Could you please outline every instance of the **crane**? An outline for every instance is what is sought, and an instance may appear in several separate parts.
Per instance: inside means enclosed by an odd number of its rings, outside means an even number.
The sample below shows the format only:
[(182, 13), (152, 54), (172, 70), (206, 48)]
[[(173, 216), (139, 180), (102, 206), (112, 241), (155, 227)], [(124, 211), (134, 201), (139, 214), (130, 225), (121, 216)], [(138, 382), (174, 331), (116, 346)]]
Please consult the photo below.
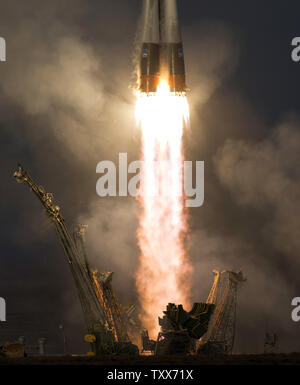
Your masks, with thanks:
[(97, 355), (101, 354), (126, 353), (138, 353), (137, 347), (131, 343), (127, 333), (125, 321), (122, 314), (121, 308), (113, 293), (111, 283), (112, 273), (100, 273), (96, 270), (92, 271), (89, 265), (85, 246), (84, 237), (86, 226), (82, 225), (77, 226), (72, 237), (68, 229), (58, 206), (53, 204), (53, 194), (46, 192), (42, 186), (38, 186), (23, 167), (24, 166), (20, 165), (14, 175), (18, 183), (25, 182), (41, 203), (45, 210), (47, 215), (54, 225), (58, 237), (62, 246), (74, 279), (84, 316), (88, 334), (86, 336), (85, 340), (91, 344), (93, 354)]
[(201, 339), (199, 343), (198, 350), (199, 352), (216, 353), (222, 353), (231, 354), (234, 346), (236, 319), (237, 297), (238, 288), (242, 282), (247, 281), (241, 270), (234, 272), (236, 271), (225, 270), (221, 272), (213, 270), (215, 276), (213, 284), (206, 302), (207, 303), (216, 305), (216, 307), (206, 334)]

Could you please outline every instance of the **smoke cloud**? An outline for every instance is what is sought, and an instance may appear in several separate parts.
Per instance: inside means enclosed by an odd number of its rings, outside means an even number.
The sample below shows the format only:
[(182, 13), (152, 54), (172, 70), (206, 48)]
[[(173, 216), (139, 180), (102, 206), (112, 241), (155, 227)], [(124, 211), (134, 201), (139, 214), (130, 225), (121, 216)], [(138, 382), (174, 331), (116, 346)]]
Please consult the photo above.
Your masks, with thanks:
[(300, 224), (298, 213), (300, 209), (300, 189), (298, 165), (300, 160), (299, 149), (300, 138), (299, 125), (299, 119), (290, 118), (274, 129), (269, 137), (261, 142), (255, 143), (240, 141), (227, 141), (223, 148), (219, 150), (216, 159), (217, 172), (223, 185), (229, 189), (237, 203), (242, 206), (249, 206), (267, 212), (272, 212), (264, 227), (260, 231), (267, 243), (277, 251), (283, 253), (287, 257), (297, 260), (300, 250), (298, 231)]

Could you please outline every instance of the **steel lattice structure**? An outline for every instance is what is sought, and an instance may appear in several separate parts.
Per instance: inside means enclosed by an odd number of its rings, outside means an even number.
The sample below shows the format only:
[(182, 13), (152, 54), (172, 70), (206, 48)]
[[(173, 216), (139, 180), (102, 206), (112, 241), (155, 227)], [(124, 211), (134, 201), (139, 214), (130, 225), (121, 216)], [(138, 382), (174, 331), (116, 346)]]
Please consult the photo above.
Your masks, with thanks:
[(20, 164), (14, 176), (19, 183), (26, 182), (44, 207), (48, 216), (55, 226), (56, 232), (61, 243), (75, 282), (82, 308), (88, 333), (87, 340), (91, 343), (92, 349), (95, 354), (108, 353), (114, 353), (117, 349), (117, 343), (130, 343), (125, 324), (123, 320), (120, 307), (113, 293), (111, 282), (111, 277), (112, 273), (108, 273), (110, 278), (103, 281), (103, 273), (99, 273), (90, 269), (85, 248), (84, 237), (86, 225), (79, 225), (75, 230), (72, 237), (65, 224), (64, 219), (60, 212), (60, 208), (53, 204), (53, 194), (46, 192), (43, 187), (36, 185), (30, 176)]
[(246, 280), (241, 271), (236, 272), (227, 270), (221, 272), (214, 270), (215, 277), (214, 282), (206, 302), (217, 305), (210, 323), (208, 331), (205, 336), (201, 339), (200, 346), (209, 351), (216, 351), (228, 354), (231, 354), (233, 349), (235, 336), (237, 300), (237, 294), (239, 285)]

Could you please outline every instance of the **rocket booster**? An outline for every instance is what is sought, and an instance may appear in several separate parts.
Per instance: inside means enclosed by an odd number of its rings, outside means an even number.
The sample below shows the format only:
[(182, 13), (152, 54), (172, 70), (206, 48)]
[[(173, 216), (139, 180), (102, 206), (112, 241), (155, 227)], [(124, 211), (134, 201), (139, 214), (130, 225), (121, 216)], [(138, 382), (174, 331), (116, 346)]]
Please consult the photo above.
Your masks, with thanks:
[(182, 93), (186, 91), (185, 76), (185, 69), (183, 49), (181, 33), (178, 15), (177, 0), (143, 0), (142, 33), (142, 42), (139, 72), (139, 88), (140, 92), (149, 93), (156, 93), (160, 80), (166, 81), (169, 85), (171, 92)]

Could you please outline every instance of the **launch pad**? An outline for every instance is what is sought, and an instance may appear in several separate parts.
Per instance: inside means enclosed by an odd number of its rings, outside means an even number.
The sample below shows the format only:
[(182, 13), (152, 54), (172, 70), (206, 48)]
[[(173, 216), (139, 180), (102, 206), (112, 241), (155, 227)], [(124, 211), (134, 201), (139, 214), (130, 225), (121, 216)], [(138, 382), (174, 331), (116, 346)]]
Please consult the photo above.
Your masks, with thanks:
[[(161, 328), (156, 341), (150, 339), (147, 331), (142, 329), (132, 318), (132, 314), (136, 308), (132, 306), (124, 310), (116, 298), (112, 285), (112, 272), (103, 273), (90, 267), (86, 250), (84, 237), (86, 226), (80, 224), (71, 235), (66, 225), (59, 207), (53, 204), (53, 194), (47, 193), (43, 187), (37, 185), (23, 167), (20, 164), (14, 175), (18, 183), (25, 182), (42, 204), (48, 217), (54, 225), (76, 285), (77, 291), (81, 304), (87, 328), (86, 342), (90, 343), (92, 356), (99, 356), (115, 354), (138, 355), (138, 348), (131, 341), (130, 335), (141, 335), (143, 347), (142, 351), (157, 356), (167, 356), (179, 354), (191, 355), (200, 354), (231, 354), (233, 350), (235, 331), (237, 292), (238, 287), (245, 279), (241, 271), (214, 271), (215, 277), (211, 290), (205, 303), (195, 303), (192, 309), (188, 312), (183, 309), (182, 305), (169, 304), (164, 312), (163, 318), (159, 318), (159, 324)], [(12, 351), (7, 345), (7, 352)], [(7, 356), (4, 349), (2, 355)]]

